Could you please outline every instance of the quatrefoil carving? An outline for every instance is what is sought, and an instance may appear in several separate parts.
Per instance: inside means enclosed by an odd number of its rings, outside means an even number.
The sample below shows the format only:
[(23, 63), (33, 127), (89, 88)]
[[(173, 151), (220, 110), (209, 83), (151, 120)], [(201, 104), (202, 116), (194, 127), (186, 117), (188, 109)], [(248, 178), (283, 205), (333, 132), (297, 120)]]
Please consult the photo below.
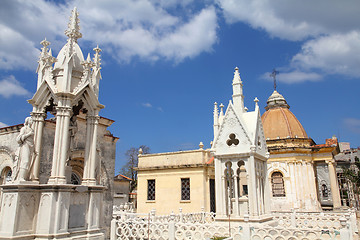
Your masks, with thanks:
[(233, 133), (232, 132), (229, 136), (229, 138), (226, 142), (228, 146), (231, 146), (233, 143), (235, 146), (239, 144), (239, 140), (237, 139), (235, 134)]

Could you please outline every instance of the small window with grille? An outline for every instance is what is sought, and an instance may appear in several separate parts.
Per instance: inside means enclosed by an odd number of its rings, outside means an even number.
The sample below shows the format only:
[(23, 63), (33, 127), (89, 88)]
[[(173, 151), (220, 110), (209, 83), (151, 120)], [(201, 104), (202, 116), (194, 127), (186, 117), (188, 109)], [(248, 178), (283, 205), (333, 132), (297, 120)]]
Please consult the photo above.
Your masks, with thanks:
[(148, 187), (147, 200), (155, 200), (155, 181), (153, 178), (152, 180), (148, 180)]
[(281, 172), (274, 172), (271, 177), (272, 189), (272, 193), (273, 197), (285, 197), (285, 190), (284, 185), (283, 176)]
[(190, 179), (188, 178), (182, 178), (181, 181), (181, 200), (190, 200)]

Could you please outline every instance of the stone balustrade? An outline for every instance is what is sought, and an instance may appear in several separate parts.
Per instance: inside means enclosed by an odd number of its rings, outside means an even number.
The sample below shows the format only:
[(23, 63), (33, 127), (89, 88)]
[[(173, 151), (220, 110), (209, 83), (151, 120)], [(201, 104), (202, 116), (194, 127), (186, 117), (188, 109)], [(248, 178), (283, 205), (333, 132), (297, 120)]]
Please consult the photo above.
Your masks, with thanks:
[(179, 239), (209, 239), (215, 236), (220, 237), (228, 237), (229, 239), (240, 240), (246, 239), (257, 240), (265, 239), (270, 240), (313, 240), (327, 239), (352, 240), (357, 235), (356, 218), (354, 211), (344, 212), (340, 213), (332, 212), (312, 213), (308, 212), (295, 212), (273, 213), (274, 219), (266, 223), (259, 223), (249, 222), (249, 218), (245, 218), (244, 222), (224, 221), (216, 221), (215, 214), (202, 211), (197, 213), (182, 213), (181, 211), (177, 214), (173, 213), (169, 215), (157, 216), (155, 210), (147, 214), (140, 214), (123, 211), (121, 214), (114, 216), (111, 227), (111, 240), (119, 239), (167, 239), (172, 240)]

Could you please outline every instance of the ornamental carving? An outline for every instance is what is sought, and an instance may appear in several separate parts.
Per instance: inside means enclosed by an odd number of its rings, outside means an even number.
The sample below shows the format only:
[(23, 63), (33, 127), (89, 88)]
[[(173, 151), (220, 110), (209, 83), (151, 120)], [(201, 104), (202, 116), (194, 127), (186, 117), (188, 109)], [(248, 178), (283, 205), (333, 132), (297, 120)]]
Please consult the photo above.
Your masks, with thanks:
[(229, 136), (229, 138), (226, 142), (228, 146), (232, 146), (233, 145), (237, 146), (239, 143), (240, 142), (239, 139), (237, 139), (235, 134), (233, 133), (232, 132)]

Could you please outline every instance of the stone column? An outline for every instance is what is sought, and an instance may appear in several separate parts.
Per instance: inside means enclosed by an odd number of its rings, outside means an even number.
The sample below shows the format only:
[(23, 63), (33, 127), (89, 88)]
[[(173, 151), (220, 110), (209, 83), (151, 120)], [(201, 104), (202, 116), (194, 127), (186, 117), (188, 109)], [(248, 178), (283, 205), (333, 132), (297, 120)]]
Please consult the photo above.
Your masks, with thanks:
[[(223, 215), (226, 215), (226, 211), (227, 207), (226, 204), (226, 200), (228, 197), (227, 190), (225, 182), (225, 177), (223, 174), (221, 178), (222, 182), (222, 187), (223, 191), (221, 192), (222, 194), (222, 211)], [(230, 212), (230, 209), (229, 210)]]
[(257, 177), (256, 175), (257, 188), (256, 195), (257, 199), (258, 211), (258, 215), (261, 215), (262, 213), (261, 211), (262, 207), (261, 190), (261, 180), (260, 180), (261, 178), (259, 173), (258, 172), (258, 168), (257, 171)]
[(295, 161), (291, 161), (287, 164), (289, 164), (290, 174), (291, 192), (290, 198), (287, 198), (292, 202), (293, 208), (299, 208), (298, 203), (297, 195), (296, 182), (295, 165)]
[(87, 131), (86, 140), (85, 153), (84, 170), (84, 174), (82, 184), (87, 185), (96, 185), (96, 181), (95, 177), (96, 168), (98, 164), (97, 154), (96, 150), (97, 142), (97, 128), (99, 120), (99, 117), (96, 113), (95, 115), (91, 115), (87, 116)]
[(222, 174), (222, 167), (220, 159), (214, 158), (215, 168), (215, 194), (216, 202), (215, 200), (216, 208), (216, 212), (217, 216), (221, 216), (224, 215), (223, 209), (223, 203), (222, 205), (223, 200), (223, 196), (222, 192), (225, 185), (223, 185)]
[[(265, 210), (265, 214), (269, 214), (271, 211), (271, 202), (272, 192), (270, 190), (271, 177), (270, 175), (270, 180), (269, 182), (269, 178), (265, 177), (268, 175), (266, 174), (265, 173), (264, 182), (264, 198)], [(264, 163), (266, 167), (267, 167), (267, 163)], [(267, 168), (266, 171), (267, 173)]]
[(235, 173), (233, 177), (234, 185), (234, 193), (235, 201), (234, 214), (236, 217), (240, 215), (239, 212), (239, 190), (238, 192), (239, 188), (238, 178)]
[(315, 177), (314, 168), (315, 168), (314, 163), (313, 161), (308, 161), (307, 164), (309, 174), (309, 178), (310, 184), (309, 182), (310, 190), (310, 197), (312, 201), (315, 201), (314, 206), (317, 208), (314, 210), (320, 210), (321, 208), (321, 207), (320, 203), (318, 199), (316, 179)]
[(304, 195), (303, 197), (304, 191), (302, 185), (302, 176), (301, 169), (302, 171), (301, 165), (302, 165), (301, 161), (296, 161), (294, 165), (295, 169), (296, 180), (295, 185), (297, 194), (298, 192), (296, 201), (297, 203), (299, 208), (301, 209), (304, 207), (303, 203)]
[(338, 183), (336, 174), (336, 170), (334, 165), (336, 164), (334, 160), (326, 161), (327, 165), (328, 163), (329, 174), (331, 189), (333, 204), (333, 208), (340, 208), (341, 206), (341, 201), (340, 196)]
[(258, 215), (257, 194), (257, 188), (255, 162), (254, 155), (252, 154), (249, 159), (248, 165), (249, 167), (249, 174), (248, 191), (249, 199), (248, 197), (249, 205), (249, 210), (250, 216), (256, 216)]
[(40, 161), (42, 146), (43, 131), (44, 125), (44, 119), (46, 118), (46, 114), (43, 112), (39, 112), (33, 111), (31, 114), (32, 117), (34, 122), (34, 134), (35, 156), (33, 164), (31, 176), (32, 180), (37, 181), (39, 181), (39, 177)]
[(65, 167), (68, 156), (69, 140), (69, 129), (70, 117), (72, 109), (69, 105), (70, 100), (65, 100), (59, 104), (61, 106), (56, 107), (56, 128), (55, 133), (54, 146), (52, 166), (51, 177), (50, 175), (49, 183), (65, 184), (66, 182), (65, 171)]

